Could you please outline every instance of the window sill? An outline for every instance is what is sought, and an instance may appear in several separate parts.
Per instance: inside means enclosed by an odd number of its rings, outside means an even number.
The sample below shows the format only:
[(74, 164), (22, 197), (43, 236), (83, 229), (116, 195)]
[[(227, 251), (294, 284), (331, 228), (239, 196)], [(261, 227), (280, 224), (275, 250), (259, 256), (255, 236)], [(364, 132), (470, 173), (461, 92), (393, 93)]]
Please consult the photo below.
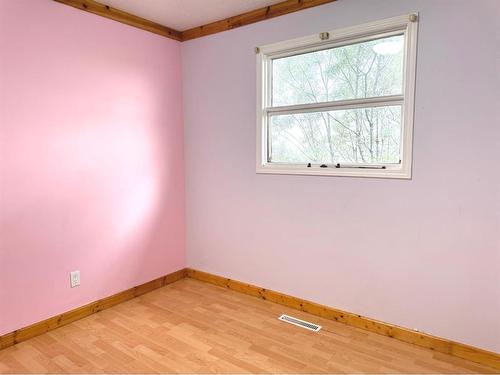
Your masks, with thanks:
[(261, 174), (273, 174), (296, 175), (319, 176), (353, 177), (376, 178), (401, 179), (411, 179), (411, 169), (407, 168), (379, 169), (351, 168), (336, 168), (302, 167), (282, 165), (274, 165), (267, 164), (263, 165), (258, 165), (256, 169), (256, 173)]

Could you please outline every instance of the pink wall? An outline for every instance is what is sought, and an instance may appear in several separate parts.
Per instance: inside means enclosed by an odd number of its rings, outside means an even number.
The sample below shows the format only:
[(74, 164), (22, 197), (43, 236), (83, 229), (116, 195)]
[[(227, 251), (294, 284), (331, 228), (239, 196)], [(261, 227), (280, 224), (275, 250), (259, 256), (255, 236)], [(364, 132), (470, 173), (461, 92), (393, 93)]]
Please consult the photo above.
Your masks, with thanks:
[[(180, 43), (47, 0), (0, 0), (0, 334), (2, 334), (185, 267), (183, 146)], [(81, 270), (82, 285), (74, 290), (69, 288), (69, 271)]]
[[(187, 243), (187, 265), (368, 316), (500, 352), (500, 140), (498, 52), (498, 1), (374, 0), (341, 0), (330, 4), (204, 38), (182, 43), (186, 163)], [(414, 172), (412, 181), (255, 174), (255, 46), (413, 12), (420, 11), (414, 150)]]

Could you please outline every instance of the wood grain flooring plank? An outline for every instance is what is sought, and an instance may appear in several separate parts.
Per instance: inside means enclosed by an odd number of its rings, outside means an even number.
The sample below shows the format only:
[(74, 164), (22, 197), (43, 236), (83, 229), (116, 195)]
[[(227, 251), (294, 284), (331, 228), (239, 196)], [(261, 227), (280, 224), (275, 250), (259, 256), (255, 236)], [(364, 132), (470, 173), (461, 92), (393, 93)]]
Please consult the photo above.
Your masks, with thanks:
[[(396, 340), (301, 311), (192, 279), (183, 279), (54, 330), (0, 351), (0, 373), (244, 373), (465, 373), (495, 373), (495, 370), (460, 358)], [(316, 333), (279, 321), (277, 317), (284, 313), (321, 325), (323, 330)]]

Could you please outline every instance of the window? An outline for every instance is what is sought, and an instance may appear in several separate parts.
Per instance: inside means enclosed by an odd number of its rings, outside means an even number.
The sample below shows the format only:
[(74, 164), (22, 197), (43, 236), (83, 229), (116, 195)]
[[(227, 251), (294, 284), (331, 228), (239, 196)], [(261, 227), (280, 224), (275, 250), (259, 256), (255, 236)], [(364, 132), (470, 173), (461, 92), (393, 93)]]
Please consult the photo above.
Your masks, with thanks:
[(413, 115), (417, 27), (417, 14), (412, 14), (386, 20), (265, 46), (257, 48), (257, 123), (257, 173), (263, 173), (403, 178), (411, 178)]

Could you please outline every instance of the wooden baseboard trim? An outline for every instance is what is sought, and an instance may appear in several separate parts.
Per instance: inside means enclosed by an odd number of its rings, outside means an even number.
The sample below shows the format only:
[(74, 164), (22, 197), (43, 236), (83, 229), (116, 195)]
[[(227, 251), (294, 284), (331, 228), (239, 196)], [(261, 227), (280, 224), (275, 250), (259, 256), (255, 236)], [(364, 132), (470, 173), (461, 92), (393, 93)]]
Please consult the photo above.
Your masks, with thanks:
[(169, 274), (129, 289), (78, 308), (69, 311), (4, 335), (0, 337), (0, 350), (14, 345), (21, 342), (50, 331), (93, 314), (157, 289), (186, 277), (188, 272), (185, 268)]
[(318, 316), (396, 339), (468, 360), (500, 370), (500, 354), (412, 330), (319, 304), (295, 297), (249, 284), (205, 272), (187, 268), (175, 272), (83, 306), (4, 335), (0, 337), (0, 350), (14, 345), (116, 305), (182, 279), (188, 277), (256, 297)]
[(312, 302), (260, 287), (216, 275), (187, 268), (187, 277), (212, 284), (266, 300), (328, 319), (396, 339), (468, 360), (500, 370), (500, 354), (492, 352), (431, 335), (376, 320)]

